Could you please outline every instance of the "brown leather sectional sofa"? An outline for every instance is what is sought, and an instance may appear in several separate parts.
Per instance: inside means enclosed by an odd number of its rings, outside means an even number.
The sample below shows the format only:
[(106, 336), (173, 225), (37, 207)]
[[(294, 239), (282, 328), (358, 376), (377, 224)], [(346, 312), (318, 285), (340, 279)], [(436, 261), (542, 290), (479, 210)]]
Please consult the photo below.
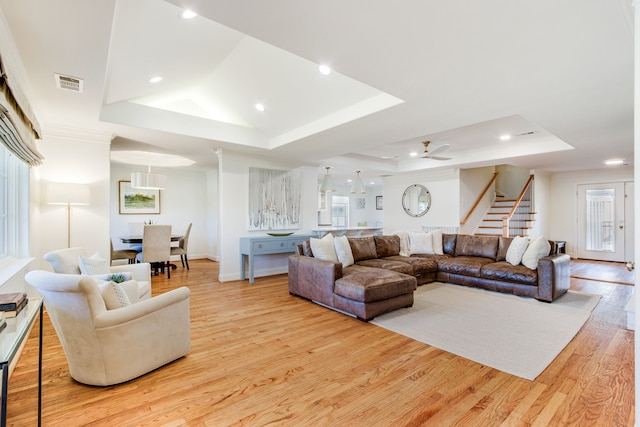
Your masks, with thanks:
[(289, 256), (289, 293), (299, 296), (367, 321), (380, 314), (400, 308), (413, 306), (413, 293), (417, 285), (437, 281), (459, 284), (535, 298), (542, 301), (551, 302), (569, 290), (570, 274), (570, 257), (565, 254), (555, 254), (555, 247), (552, 241), (550, 254), (538, 261), (537, 269), (533, 270), (521, 265), (514, 266), (505, 261), (508, 248), (513, 239), (495, 236), (443, 234), (443, 255), (415, 254), (408, 256), (400, 256), (400, 238), (395, 235), (349, 238), (349, 242), (356, 264), (343, 268), (341, 263), (314, 258), (308, 240), (298, 248), (298, 254)]

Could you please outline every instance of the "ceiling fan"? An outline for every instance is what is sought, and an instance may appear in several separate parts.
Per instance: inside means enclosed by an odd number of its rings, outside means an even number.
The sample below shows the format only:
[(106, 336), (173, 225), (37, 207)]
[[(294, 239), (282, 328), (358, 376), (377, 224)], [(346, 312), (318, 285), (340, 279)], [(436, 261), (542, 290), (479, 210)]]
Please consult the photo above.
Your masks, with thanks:
[(435, 160), (450, 160), (451, 158), (446, 157), (442, 157), (435, 155), (437, 154), (448, 149), (450, 146), (449, 144), (445, 144), (440, 146), (436, 148), (430, 152), (428, 151), (428, 147), (430, 143), (430, 141), (423, 141), (424, 149), (424, 153), (422, 157), (423, 158), (427, 158)]

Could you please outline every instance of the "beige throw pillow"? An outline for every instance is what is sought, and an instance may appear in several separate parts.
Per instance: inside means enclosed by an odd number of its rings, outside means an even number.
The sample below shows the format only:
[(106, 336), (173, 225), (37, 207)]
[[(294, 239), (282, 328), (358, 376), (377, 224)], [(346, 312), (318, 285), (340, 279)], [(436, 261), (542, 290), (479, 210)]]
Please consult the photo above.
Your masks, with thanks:
[(523, 256), (529, 244), (529, 238), (521, 236), (516, 236), (512, 241), (507, 251), (506, 256), (506, 261), (515, 266), (520, 264)]
[(409, 232), (410, 250), (410, 254), (434, 254), (433, 244), (433, 240), (432, 233), (418, 232)]
[(334, 236), (330, 233), (329, 233), (320, 239), (314, 238), (310, 238), (310, 244), (314, 257), (320, 259), (329, 261), (338, 262), (338, 260), (334, 244)]
[(343, 268), (354, 264), (354, 259), (350, 244), (346, 236), (335, 237), (334, 241), (335, 251), (339, 262), (343, 264)]
[(132, 305), (126, 291), (121, 285), (114, 282), (106, 282), (98, 285), (98, 287), (104, 300), (106, 306), (108, 310), (116, 309)]
[(89, 275), (107, 274), (110, 273), (109, 265), (109, 261), (105, 259), (97, 252), (90, 257), (79, 256), (79, 267), (82, 274)]
[(537, 268), (538, 263), (539, 259), (548, 255), (551, 249), (551, 246), (547, 239), (544, 236), (540, 236), (530, 242), (527, 248), (522, 257), (522, 264), (526, 267), (533, 270)]

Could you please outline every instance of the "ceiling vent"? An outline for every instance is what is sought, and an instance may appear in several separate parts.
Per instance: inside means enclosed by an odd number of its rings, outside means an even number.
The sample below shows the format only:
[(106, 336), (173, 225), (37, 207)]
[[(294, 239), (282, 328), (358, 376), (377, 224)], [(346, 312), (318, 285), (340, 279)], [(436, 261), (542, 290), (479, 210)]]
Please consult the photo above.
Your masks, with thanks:
[(54, 73), (56, 83), (56, 87), (60, 89), (67, 90), (75, 92), (83, 93), (83, 79)]

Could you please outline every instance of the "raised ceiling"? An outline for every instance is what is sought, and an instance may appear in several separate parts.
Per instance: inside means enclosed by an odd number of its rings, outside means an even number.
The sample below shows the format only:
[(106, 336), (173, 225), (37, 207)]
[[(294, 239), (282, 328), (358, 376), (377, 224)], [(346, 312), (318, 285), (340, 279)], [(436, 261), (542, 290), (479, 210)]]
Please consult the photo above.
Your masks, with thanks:
[[(21, 78), (45, 133), (70, 129), (117, 135), (112, 150), (149, 150), (188, 157), (199, 167), (210, 167), (216, 162), (212, 150), (219, 149), (278, 159), (293, 164), (316, 165), (321, 175), (327, 163), (346, 176), (359, 169), (366, 183), (382, 175), (445, 167), (470, 167), (502, 163), (552, 171), (602, 168), (605, 158), (620, 157), (633, 164), (633, 33), (630, 4), (623, 0), (472, 1), (442, 2), (415, 0), (396, 2), (363, 0), (310, 2), (273, 1), (159, 0), (80, 2), (72, 0), (0, 0), (0, 7), (27, 72)], [(448, 143), (447, 162), (409, 157), (411, 151), (421, 151), (423, 140), (432, 140), (432, 147)], [(55, 88), (55, 72), (84, 79), (84, 93), (74, 93)], [(178, 16), (187, 7), (199, 14), (187, 21)], [(321, 63), (334, 70), (328, 77), (317, 72)], [(497, 139), (503, 134), (521, 135), (506, 142)], [(159, 84), (148, 83), (155, 74), (164, 77)], [(266, 106), (263, 113), (254, 108), (258, 101)]]

